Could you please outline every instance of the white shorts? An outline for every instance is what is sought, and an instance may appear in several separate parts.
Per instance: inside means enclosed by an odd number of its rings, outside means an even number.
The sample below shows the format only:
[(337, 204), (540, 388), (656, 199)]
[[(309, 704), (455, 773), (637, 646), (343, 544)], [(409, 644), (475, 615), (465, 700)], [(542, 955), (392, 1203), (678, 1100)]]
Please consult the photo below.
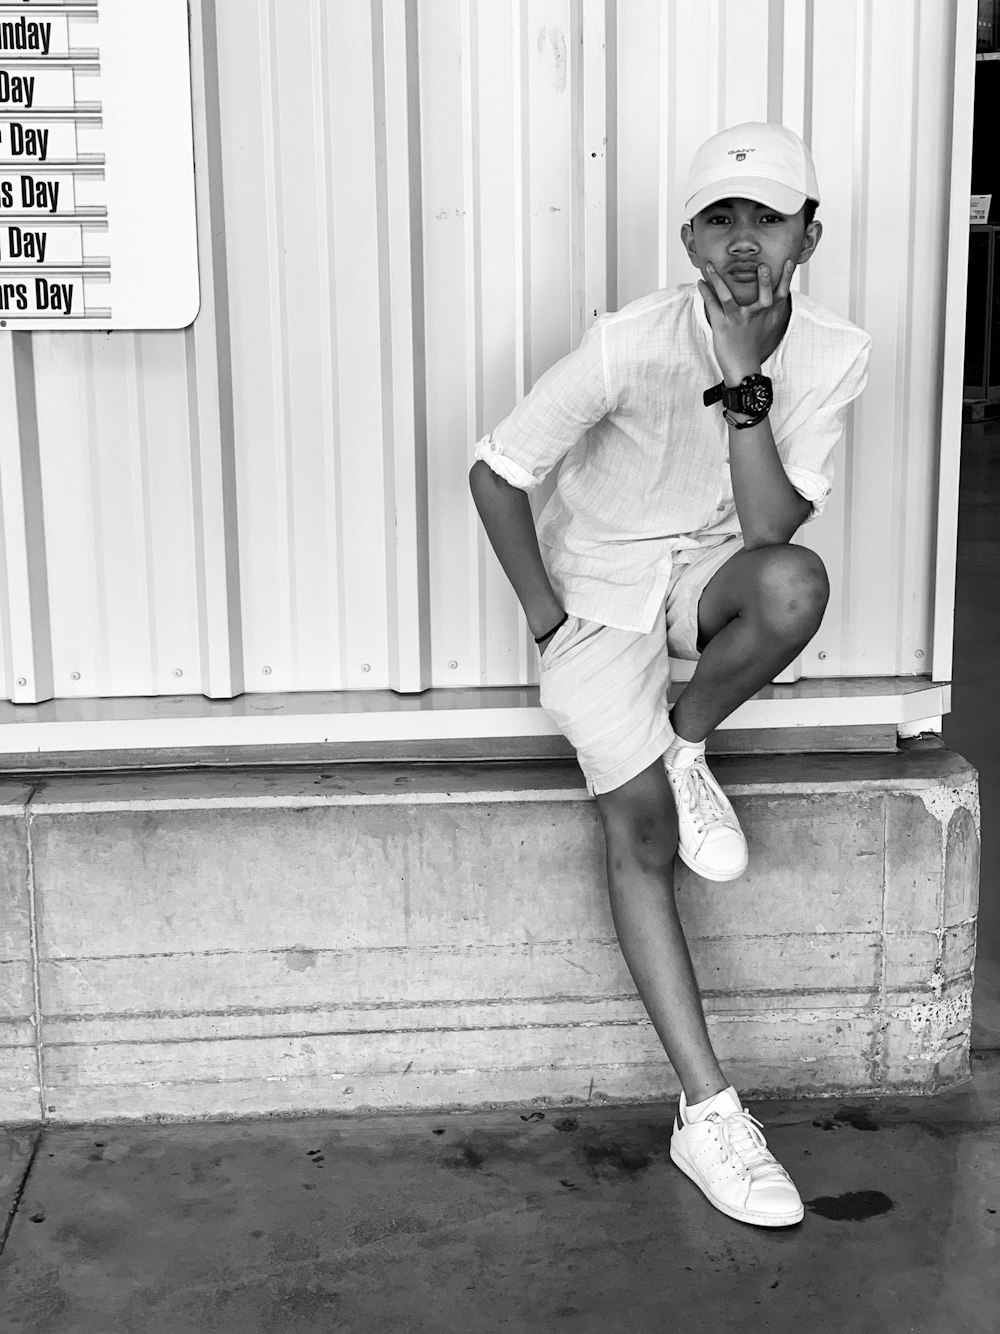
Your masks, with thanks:
[(572, 615), (556, 632), (541, 657), (540, 703), (577, 751), (577, 758), (592, 795), (611, 791), (634, 778), (664, 753), (674, 735), (668, 717), (669, 657), (697, 660), (697, 614), (700, 597), (715, 572), (743, 547), (742, 538), (734, 537), (714, 546), (683, 553), (675, 561), (663, 608), (652, 630), (646, 634), (616, 629)]

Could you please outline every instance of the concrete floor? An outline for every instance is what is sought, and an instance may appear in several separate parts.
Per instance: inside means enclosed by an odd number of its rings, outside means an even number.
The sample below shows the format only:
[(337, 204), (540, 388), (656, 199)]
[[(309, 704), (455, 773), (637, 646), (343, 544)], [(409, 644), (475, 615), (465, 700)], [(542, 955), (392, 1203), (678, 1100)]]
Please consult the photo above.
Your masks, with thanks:
[(339, 1334), (469, 1334), (497, 1330), (586, 1334), (721, 1334), (725, 1331), (793, 1331), (797, 1334), (995, 1334), (1000, 1326), (1000, 831), (989, 815), (1000, 796), (1000, 712), (992, 700), (1000, 633), (995, 591), (1000, 573), (1000, 423), (965, 428), (953, 711), (945, 724), (945, 741), (979, 768), (983, 811), (983, 869), (971, 1084), (932, 1098), (754, 1104), (774, 1150), (792, 1173), (808, 1206), (802, 1225), (772, 1233), (733, 1222), (712, 1209), (667, 1158), (673, 1105), (411, 1116), (257, 1121), (253, 1123), (0, 1130), (0, 1330), (36, 1334)]
[[(0, 1326), (8, 1334), (119, 1334), (293, 1333), (468, 1334), (497, 1330), (607, 1334), (718, 1334), (722, 1331), (996, 1333), (1000, 1202), (1000, 1130), (996, 1123), (1000, 1062), (978, 1057), (974, 1086), (934, 1098), (861, 1103), (770, 1103), (763, 1109), (772, 1145), (793, 1171), (809, 1209), (802, 1225), (770, 1232), (734, 1222), (715, 1212), (667, 1159), (672, 1106), (479, 1113), (52, 1131), (40, 1143), (7, 1245)], [(28, 1134), (18, 1137), (21, 1163), (32, 1148)]]

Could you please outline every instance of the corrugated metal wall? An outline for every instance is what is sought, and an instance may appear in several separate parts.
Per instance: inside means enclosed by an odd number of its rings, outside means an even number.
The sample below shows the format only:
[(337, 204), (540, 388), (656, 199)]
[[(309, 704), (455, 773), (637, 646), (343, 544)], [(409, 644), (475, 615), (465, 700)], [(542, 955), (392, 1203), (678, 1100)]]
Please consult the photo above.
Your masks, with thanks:
[[(839, 457), (839, 485), (825, 517), (802, 532), (828, 563), (835, 593), (823, 628), (799, 666), (806, 676), (895, 675), (930, 671), (940, 466), (954, 473), (958, 458), (939, 460), (947, 262), (966, 241), (949, 228), (956, 69), (973, 68), (974, 0), (452, 0), (195, 0), (192, 37), (203, 304), (191, 330), (161, 334), (0, 334), (0, 696), (21, 701), (71, 697), (501, 685), (535, 680), (535, 655), (515, 601), (478, 527), (466, 482), (473, 444), (600, 313), (659, 286), (694, 279), (678, 239), (686, 164), (697, 143), (727, 122), (780, 119), (812, 141), (823, 193), (824, 238), (800, 285), (874, 336), (870, 384)], [(944, 506), (942, 542), (953, 541), (954, 514)]]

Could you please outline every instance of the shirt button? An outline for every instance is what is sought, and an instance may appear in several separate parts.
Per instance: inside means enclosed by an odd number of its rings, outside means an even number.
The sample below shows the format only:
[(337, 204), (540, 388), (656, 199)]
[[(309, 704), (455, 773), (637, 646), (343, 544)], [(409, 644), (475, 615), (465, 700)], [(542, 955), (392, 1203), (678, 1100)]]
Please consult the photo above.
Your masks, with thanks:
[(716, 506), (718, 512), (724, 512), (727, 507), (725, 504), (721, 503)]

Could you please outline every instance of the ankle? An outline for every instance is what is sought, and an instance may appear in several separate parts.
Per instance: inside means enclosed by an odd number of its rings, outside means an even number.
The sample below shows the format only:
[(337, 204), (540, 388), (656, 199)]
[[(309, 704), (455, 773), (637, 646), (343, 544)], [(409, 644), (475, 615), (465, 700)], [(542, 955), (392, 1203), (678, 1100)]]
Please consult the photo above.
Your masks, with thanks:
[(705, 741), (692, 741), (675, 732), (674, 736), (664, 754), (664, 760), (667, 765), (684, 767), (705, 754), (706, 745)]
[(673, 739), (671, 744), (691, 748), (699, 748), (704, 749), (706, 743), (707, 735), (703, 736), (700, 729), (693, 725), (686, 724), (683, 718), (678, 720), (675, 711), (667, 716), (673, 732)]
[(697, 1105), (710, 1099), (719, 1093), (731, 1087), (729, 1080), (720, 1072), (717, 1076), (691, 1081), (683, 1081), (682, 1085), (686, 1104), (689, 1111)]

